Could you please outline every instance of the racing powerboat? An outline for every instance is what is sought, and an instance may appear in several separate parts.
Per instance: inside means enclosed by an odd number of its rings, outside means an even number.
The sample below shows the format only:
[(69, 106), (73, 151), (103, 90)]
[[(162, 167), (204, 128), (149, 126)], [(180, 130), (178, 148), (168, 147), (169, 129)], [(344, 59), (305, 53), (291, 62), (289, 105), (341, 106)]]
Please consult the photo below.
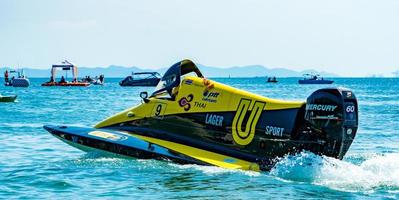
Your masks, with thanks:
[(84, 127), (57, 125), (45, 125), (44, 128), (57, 138), (72, 146), (85, 151), (96, 151), (105, 152), (143, 159), (162, 159), (184, 164), (212, 165), (226, 168), (258, 171), (271, 169), (277, 158), (289, 154), (294, 154), (304, 150), (331, 157), (342, 159), (348, 150), (355, 137), (358, 125), (358, 107), (357, 100), (353, 92), (344, 88), (330, 88), (320, 89), (314, 92), (304, 101), (284, 101), (269, 98), (225, 85), (205, 78), (195, 64), (189, 60), (184, 60), (175, 64), (168, 69), (151, 95), (146, 92), (141, 92), (142, 103), (138, 105), (127, 109), (104, 120), (93, 127)]

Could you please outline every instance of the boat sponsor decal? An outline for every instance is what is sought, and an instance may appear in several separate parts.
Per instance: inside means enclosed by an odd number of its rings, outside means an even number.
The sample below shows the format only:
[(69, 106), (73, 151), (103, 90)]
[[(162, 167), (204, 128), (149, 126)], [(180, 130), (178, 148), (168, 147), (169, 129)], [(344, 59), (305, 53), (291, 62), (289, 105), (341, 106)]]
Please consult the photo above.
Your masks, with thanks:
[(205, 119), (205, 124), (210, 125), (221, 127), (222, 127), (223, 123), (223, 121), (224, 117), (220, 115), (210, 114), (206, 114)]
[(352, 103), (347, 103), (345, 106), (346, 117), (346, 121), (351, 121), (356, 120), (357, 111), (356, 110), (355, 104), (351, 102)]
[(339, 106), (335, 105), (331, 105), (317, 104), (307, 104), (306, 106), (306, 110), (319, 111), (323, 111), (332, 112)]
[(268, 135), (274, 136), (281, 137), (283, 136), (284, 128), (280, 127), (272, 126), (266, 126), (265, 129), (265, 134)]
[(311, 115), (311, 119), (320, 120), (339, 120), (340, 118), (336, 116), (332, 115), (320, 116), (318, 115), (314, 117), (312, 116)]
[(238, 161), (236, 159), (230, 158), (225, 158), (223, 161), (227, 163), (235, 163)]
[(351, 91), (345, 91), (342, 93), (346, 95), (343, 95), (347, 97), (345, 98), (352, 98), (352, 96), (353, 96)]
[(186, 97), (182, 97), (178, 102), (180, 107), (183, 107), (185, 111), (189, 111), (191, 107), (191, 105), (192, 104), (188, 103), (192, 101), (194, 97), (193, 94), (190, 94)]
[(203, 97), (202, 100), (205, 101), (213, 103), (216, 103), (217, 101), (217, 99), (220, 94), (219, 92), (215, 92), (215, 91), (212, 92), (206, 89), (203, 93)]
[[(255, 134), (256, 126), (264, 108), (266, 103), (265, 102), (255, 101), (249, 114), (247, 117), (249, 111), (252, 100), (248, 99), (241, 99), (232, 123), (232, 131), (233, 139), (237, 144), (242, 145), (247, 145), (252, 142)], [(244, 124), (244, 120), (247, 122)]]
[(355, 112), (355, 106), (353, 105), (348, 105), (345, 110), (346, 110), (347, 113), (351, 113)]
[(200, 108), (205, 109), (207, 105), (206, 103), (200, 102), (194, 102), (194, 106)]
[(193, 81), (194, 80), (188, 79), (183, 82), (187, 85), (192, 85)]
[(89, 135), (101, 138), (110, 140), (115, 141), (122, 141), (128, 139), (128, 137), (127, 136), (119, 135), (107, 132), (99, 131), (92, 131), (87, 134)]
[(206, 89), (209, 90), (213, 88), (214, 87), (214, 83), (213, 83), (209, 80), (205, 78), (203, 78), (203, 83), (205, 87), (206, 85)]
[[(72, 137), (71, 138), (74, 143), (78, 143), (79, 137), (77, 136), (72, 135)], [(63, 136), (63, 138), (64, 138), (64, 137)]]
[(154, 116), (152, 117), (157, 118), (162, 119), (166, 109), (167, 105), (168, 104), (162, 103), (158, 103), (156, 104), (155, 104), (152, 111), (152, 115), (150, 116)]

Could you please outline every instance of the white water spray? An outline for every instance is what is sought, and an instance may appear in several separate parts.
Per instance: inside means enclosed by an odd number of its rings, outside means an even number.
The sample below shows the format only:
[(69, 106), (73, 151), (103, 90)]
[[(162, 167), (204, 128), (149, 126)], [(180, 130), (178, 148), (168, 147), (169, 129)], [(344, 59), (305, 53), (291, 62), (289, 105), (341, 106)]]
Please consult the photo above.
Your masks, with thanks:
[(339, 160), (332, 158), (317, 155), (307, 152), (303, 152), (294, 156), (287, 156), (281, 159), (270, 172), (270, 175), (276, 176), (283, 179), (293, 181), (307, 182), (332, 188), (345, 191), (353, 191), (372, 192), (379, 189), (388, 189), (394, 192), (399, 192), (399, 153), (394, 153), (382, 155), (374, 155), (368, 158), (360, 164), (354, 164), (350, 162)]

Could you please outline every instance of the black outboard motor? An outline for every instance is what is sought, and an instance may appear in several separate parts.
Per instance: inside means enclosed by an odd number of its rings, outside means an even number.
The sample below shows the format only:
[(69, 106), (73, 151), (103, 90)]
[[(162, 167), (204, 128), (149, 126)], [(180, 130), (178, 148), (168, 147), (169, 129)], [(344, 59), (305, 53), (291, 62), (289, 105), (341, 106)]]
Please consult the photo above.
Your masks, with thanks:
[(312, 131), (318, 133), (320, 139), (324, 141), (320, 149), (315, 150), (317, 153), (336, 158), (342, 159), (348, 150), (356, 134), (358, 126), (358, 105), (356, 97), (350, 90), (343, 88), (328, 88), (322, 89), (316, 91), (309, 96), (306, 104), (305, 119), (310, 126), (309, 126)]

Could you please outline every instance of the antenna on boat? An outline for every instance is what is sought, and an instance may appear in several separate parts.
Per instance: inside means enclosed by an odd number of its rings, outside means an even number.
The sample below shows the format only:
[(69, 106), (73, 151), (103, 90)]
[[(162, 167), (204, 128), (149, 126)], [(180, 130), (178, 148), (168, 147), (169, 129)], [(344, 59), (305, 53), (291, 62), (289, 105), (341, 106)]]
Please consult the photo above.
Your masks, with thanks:
[(72, 64), (66, 60), (65, 60), (61, 63), (64, 64)]

